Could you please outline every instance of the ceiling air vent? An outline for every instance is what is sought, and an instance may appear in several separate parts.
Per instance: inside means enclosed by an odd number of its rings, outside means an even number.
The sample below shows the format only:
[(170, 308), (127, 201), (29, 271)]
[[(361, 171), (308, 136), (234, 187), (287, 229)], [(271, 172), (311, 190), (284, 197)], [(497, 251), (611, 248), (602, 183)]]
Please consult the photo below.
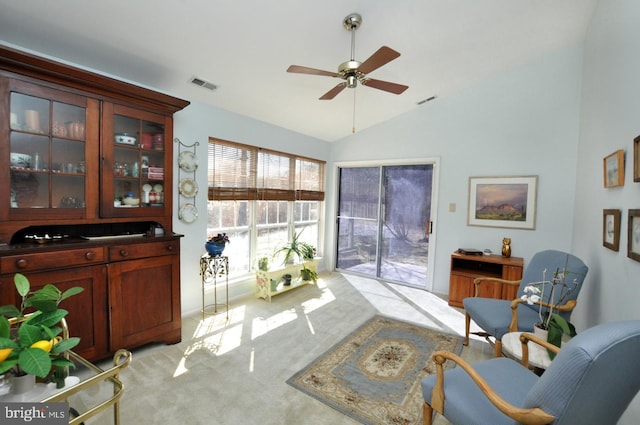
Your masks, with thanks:
[(193, 77), (190, 81), (191, 83), (204, 88), (208, 89), (212, 91), (217, 89), (217, 86), (214, 84), (204, 80), (197, 77)]

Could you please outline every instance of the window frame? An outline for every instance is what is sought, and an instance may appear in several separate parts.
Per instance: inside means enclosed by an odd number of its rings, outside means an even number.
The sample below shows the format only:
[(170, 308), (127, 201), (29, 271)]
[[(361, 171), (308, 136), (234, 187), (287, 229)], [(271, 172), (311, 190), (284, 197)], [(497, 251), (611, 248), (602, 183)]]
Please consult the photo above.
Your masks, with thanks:
[[(315, 227), (316, 235), (304, 235), (304, 239), (313, 244), (320, 253), (320, 233), (323, 228), (321, 211), (323, 210), (326, 161), (311, 158), (210, 137), (208, 147), (208, 218), (207, 231), (208, 237), (222, 232), (247, 232), (249, 240), (246, 249), (250, 250), (247, 256), (248, 264), (244, 262), (235, 271), (230, 264), (231, 278), (241, 278), (255, 272), (258, 257), (265, 256), (264, 247), (258, 253), (258, 240), (261, 229), (286, 227), (287, 237), (290, 241), (297, 229), (308, 226)], [(209, 225), (211, 208), (220, 208), (218, 202), (247, 201), (247, 226), (218, 227)], [(258, 223), (258, 208), (261, 201), (287, 202), (287, 223)], [(297, 202), (317, 202), (315, 215), (310, 207), (301, 219), (296, 222)], [(218, 158), (216, 154), (224, 155), (225, 151), (229, 153), (228, 157)], [(273, 250), (288, 241), (278, 241)], [(242, 170), (242, 175), (236, 178), (238, 170)], [(277, 168), (268, 168), (274, 164)], [(306, 211), (303, 206), (300, 211)]]

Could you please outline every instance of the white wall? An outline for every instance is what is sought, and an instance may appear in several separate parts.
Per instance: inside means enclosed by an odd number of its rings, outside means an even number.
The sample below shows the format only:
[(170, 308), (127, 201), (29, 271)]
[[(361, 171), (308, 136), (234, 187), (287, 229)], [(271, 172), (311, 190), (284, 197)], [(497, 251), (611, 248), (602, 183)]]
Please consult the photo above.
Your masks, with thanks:
[[(525, 257), (525, 263), (538, 250), (553, 248), (570, 251), (571, 247), (582, 64), (582, 46), (572, 46), (528, 65), (497, 76), (461, 93), (419, 106), (411, 112), (332, 144), (331, 149), (331, 163), (346, 161), (400, 159), (415, 157), (440, 157), (439, 201), (435, 228), (437, 241), (435, 259), (434, 292), (448, 293), (450, 254), (459, 247), (489, 248), (499, 254), (503, 237), (512, 237), (513, 256)], [(538, 175), (538, 205), (535, 231), (467, 226), (468, 180), (469, 176), (506, 176), (511, 175)], [(327, 219), (327, 246), (334, 246), (335, 222)], [(327, 215), (335, 214), (334, 198), (330, 197), (327, 206)], [(333, 173), (330, 169), (329, 189), (334, 188)], [(449, 203), (456, 203), (456, 212), (449, 212)], [(331, 257), (326, 264), (334, 264)]]
[[(627, 227), (628, 210), (640, 208), (640, 183), (633, 183), (633, 140), (640, 132), (640, 4), (637, 0), (600, 0), (589, 28), (585, 46), (582, 110), (578, 159), (573, 250), (590, 266), (589, 279), (580, 296), (580, 307), (572, 317), (579, 330), (601, 323), (619, 320), (640, 319), (638, 304), (640, 297), (640, 263), (627, 258)], [(623, 187), (603, 189), (602, 161), (604, 156), (623, 148), (626, 152), (625, 183)], [(617, 253), (602, 246), (602, 209), (615, 208), (622, 210), (620, 248)], [(621, 424), (640, 424), (640, 400), (637, 396), (621, 420)]]
[[(196, 206), (200, 213), (198, 220), (191, 224), (182, 223), (178, 218), (179, 198), (177, 190), (174, 190), (174, 231), (184, 235), (181, 244), (181, 297), (183, 314), (189, 314), (200, 310), (201, 304), (201, 281), (199, 273), (199, 258), (205, 252), (204, 246), (207, 236), (207, 144), (209, 136), (302, 155), (319, 159), (327, 160), (329, 153), (328, 143), (277, 127), (263, 122), (199, 103), (193, 103), (174, 115), (174, 137), (178, 138), (185, 144), (201, 143), (197, 148), (199, 166), (195, 174), (199, 189), (196, 199)], [(245, 283), (232, 292), (231, 297), (241, 292), (251, 291), (249, 284)], [(179, 175), (177, 165), (174, 172), (174, 188), (177, 187)], [(174, 146), (174, 155), (177, 163), (178, 148)]]

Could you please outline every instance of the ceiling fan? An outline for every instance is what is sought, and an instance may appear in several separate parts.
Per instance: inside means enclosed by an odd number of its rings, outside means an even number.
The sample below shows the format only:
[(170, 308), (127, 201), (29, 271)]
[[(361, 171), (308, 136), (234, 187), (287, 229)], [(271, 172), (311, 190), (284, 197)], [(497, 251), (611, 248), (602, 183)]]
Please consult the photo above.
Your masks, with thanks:
[(355, 88), (359, 82), (363, 85), (395, 94), (402, 94), (409, 86), (368, 78), (366, 75), (400, 56), (400, 53), (384, 45), (363, 62), (355, 61), (355, 32), (362, 23), (362, 17), (358, 14), (354, 13), (349, 15), (343, 20), (343, 24), (346, 29), (352, 33), (351, 48), (351, 59), (339, 65), (338, 72), (333, 72), (295, 65), (291, 65), (286, 72), (336, 77), (346, 81), (340, 83), (319, 98), (321, 100), (331, 100), (341, 92), (345, 87)]

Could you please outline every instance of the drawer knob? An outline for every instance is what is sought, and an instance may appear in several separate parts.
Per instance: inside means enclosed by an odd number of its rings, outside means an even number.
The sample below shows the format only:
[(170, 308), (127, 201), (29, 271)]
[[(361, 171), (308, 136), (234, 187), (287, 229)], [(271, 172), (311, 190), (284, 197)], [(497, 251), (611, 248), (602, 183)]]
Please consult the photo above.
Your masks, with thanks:
[(128, 251), (124, 249), (121, 249), (119, 252), (122, 257), (128, 257), (129, 255)]
[(16, 267), (20, 269), (24, 269), (27, 268), (28, 264), (28, 261), (24, 259), (20, 259), (16, 261)]
[(173, 251), (173, 249), (174, 249), (172, 245), (168, 245), (166, 249), (169, 251)]
[(85, 253), (85, 258), (90, 261), (95, 259), (96, 257), (96, 256), (95, 252), (91, 251), (89, 251)]

